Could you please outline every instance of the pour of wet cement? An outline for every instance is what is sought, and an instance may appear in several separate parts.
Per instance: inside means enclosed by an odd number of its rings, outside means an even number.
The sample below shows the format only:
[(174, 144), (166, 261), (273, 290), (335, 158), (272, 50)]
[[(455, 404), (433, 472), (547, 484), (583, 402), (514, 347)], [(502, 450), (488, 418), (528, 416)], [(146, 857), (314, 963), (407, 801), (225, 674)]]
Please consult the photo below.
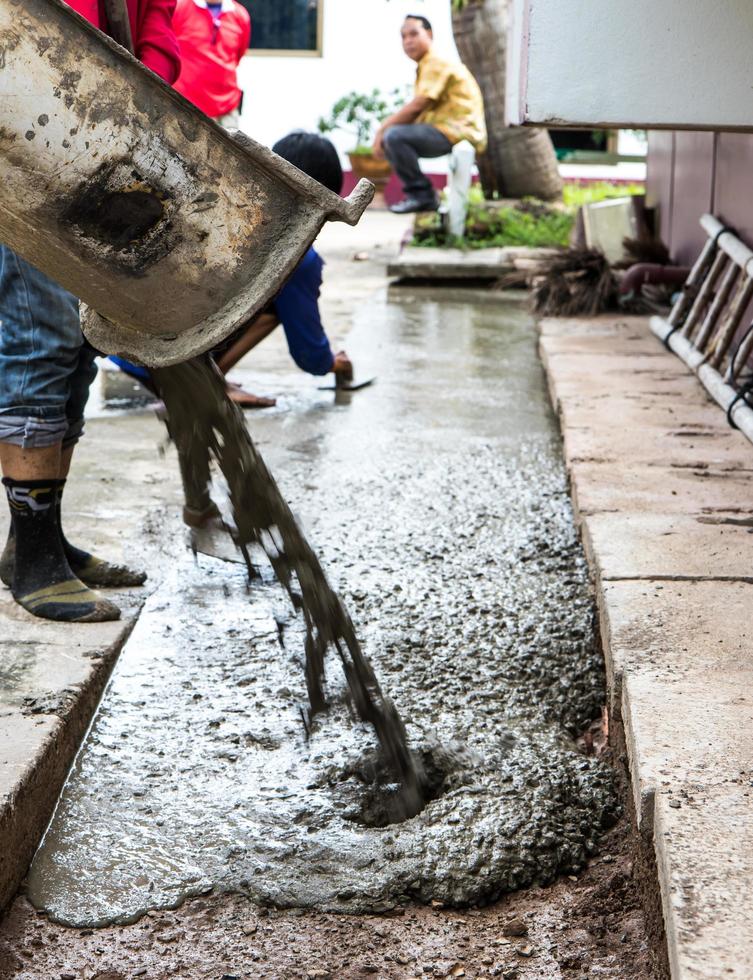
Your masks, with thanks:
[(242, 594), (243, 570), (208, 559), (178, 561), (169, 579), (151, 599), (127, 646), (88, 742), (80, 755), (29, 877), (29, 898), (57, 919), (78, 925), (127, 920), (214, 887), (245, 892), (262, 903), (353, 911), (385, 908), (410, 899), (458, 904), (489, 902), (503, 892), (581, 868), (617, 806), (608, 769), (577, 752), (573, 739), (599, 711), (603, 698), (602, 668), (594, 640), (592, 601), (572, 521), (556, 430), (547, 406), (531, 322), (515, 309), (455, 304), (372, 303), (350, 340), (355, 358), (380, 374), (380, 384), (333, 411), (320, 394), (288, 416), (254, 417), (254, 431), (334, 575), (334, 585), (349, 603), (367, 651), (394, 694), (412, 745), (422, 750), (435, 798), (414, 818), (385, 827), (379, 772), (368, 727), (348, 725), (344, 682), (333, 711), (321, 717), (306, 742), (298, 709), (305, 700), (303, 628), (269, 575)]
[(179, 453), (187, 497), (197, 496), (209, 503), (210, 463), (215, 460), (227, 484), (234, 540), (244, 554), (251, 579), (257, 575), (248, 550), (253, 546), (262, 551), (295, 607), (301, 611), (305, 624), (305, 667), (309, 704), (309, 722), (328, 707), (324, 689), (324, 670), (327, 651), (335, 648), (343, 665), (352, 705), (359, 718), (374, 727), (381, 751), (381, 760), (396, 787), (390, 798), (391, 821), (415, 816), (422, 808), (426, 795), (420, 761), (409, 751), (404, 726), (392, 702), (384, 696), (370, 663), (364, 656), (350, 617), (339, 597), (330, 586), (323, 569), (248, 433), (242, 411), (229, 399), (223, 377), (208, 356), (153, 372), (168, 412), (170, 431)]

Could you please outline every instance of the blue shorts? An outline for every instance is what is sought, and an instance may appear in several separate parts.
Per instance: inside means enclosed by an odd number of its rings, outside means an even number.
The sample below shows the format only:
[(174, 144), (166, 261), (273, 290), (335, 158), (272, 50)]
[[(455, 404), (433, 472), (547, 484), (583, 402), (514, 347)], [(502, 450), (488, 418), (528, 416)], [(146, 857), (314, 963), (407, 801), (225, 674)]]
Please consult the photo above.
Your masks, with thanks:
[(77, 442), (83, 430), (83, 419), (90, 386), (97, 372), (95, 360), (97, 352), (87, 344), (80, 328), (78, 299), (4, 245), (0, 245), (0, 441), (26, 448), (48, 447), (60, 443), (67, 447)]

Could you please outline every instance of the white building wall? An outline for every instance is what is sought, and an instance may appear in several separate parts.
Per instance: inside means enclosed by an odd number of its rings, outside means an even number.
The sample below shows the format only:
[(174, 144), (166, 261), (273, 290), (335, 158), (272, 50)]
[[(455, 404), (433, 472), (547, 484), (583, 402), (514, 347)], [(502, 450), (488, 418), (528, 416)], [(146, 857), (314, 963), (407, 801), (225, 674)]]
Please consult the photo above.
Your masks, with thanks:
[(508, 116), (511, 122), (604, 127), (738, 128), (752, 130), (751, 97), (753, 90), (753, 59), (750, 52), (753, 35), (753, 2), (749, 0), (549, 0), (514, 0), (514, 16), (508, 71)]
[[(244, 58), (239, 70), (240, 86), (245, 92), (241, 128), (251, 137), (269, 146), (293, 129), (315, 130), (319, 117), (329, 114), (332, 105), (349, 91), (370, 91), (375, 87), (387, 92), (399, 86), (411, 86), (415, 77), (415, 64), (403, 54), (400, 37), (400, 26), (407, 13), (423, 14), (433, 23), (436, 50), (449, 58), (457, 58), (451, 27), (450, 0), (324, 0), (323, 57), (271, 56), (251, 52)], [(331, 137), (342, 153), (352, 148), (354, 140), (350, 134), (335, 132)]]

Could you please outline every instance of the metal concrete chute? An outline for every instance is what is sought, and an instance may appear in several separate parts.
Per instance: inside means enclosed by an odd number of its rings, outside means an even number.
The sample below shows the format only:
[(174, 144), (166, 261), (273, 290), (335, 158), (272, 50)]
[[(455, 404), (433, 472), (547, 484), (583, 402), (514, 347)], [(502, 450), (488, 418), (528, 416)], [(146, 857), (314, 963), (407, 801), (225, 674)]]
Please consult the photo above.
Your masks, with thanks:
[(258, 143), (239, 133), (230, 135), (59, 0), (0, 1), (0, 239), (74, 293), (90, 308), (82, 323), (91, 343), (105, 352), (123, 354), (151, 366), (170, 365), (209, 350), (262, 308), (279, 290), (328, 219), (356, 224), (373, 196), (373, 185), (363, 180), (345, 201)]

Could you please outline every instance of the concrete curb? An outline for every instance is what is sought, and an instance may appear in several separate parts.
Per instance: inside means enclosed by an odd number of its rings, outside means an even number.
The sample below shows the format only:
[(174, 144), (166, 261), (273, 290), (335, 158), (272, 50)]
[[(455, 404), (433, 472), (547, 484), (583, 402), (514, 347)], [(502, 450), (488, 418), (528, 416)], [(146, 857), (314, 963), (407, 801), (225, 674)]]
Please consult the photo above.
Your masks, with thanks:
[[(164, 430), (150, 412), (122, 417), (115, 414), (87, 422), (91, 433), (78, 447), (64, 506), (66, 530), (72, 541), (84, 543), (103, 557), (145, 567), (150, 575), (147, 587), (107, 593), (122, 609), (121, 621), (97, 624), (59, 624), (37, 619), (16, 605), (7, 589), (0, 585), (0, 913), (15, 894), (49, 821), (68, 772), (91, 721), (117, 658), (137, 619), (144, 601), (159, 584), (160, 571), (186, 543), (180, 519), (180, 484), (174, 452), (162, 459), (157, 449)], [(4, 541), (8, 521), (7, 508), (0, 507), (0, 542)]]
[(749, 625), (753, 598), (753, 530), (748, 523), (753, 493), (753, 449), (740, 433), (730, 430), (722, 414), (680, 362), (662, 349), (643, 318), (599, 317), (593, 320), (543, 320), (540, 346), (553, 404), (560, 418), (574, 506), (596, 587), (612, 715), (622, 722), (639, 829), (655, 852), (671, 975), (682, 980), (753, 977), (753, 862), (750, 835), (753, 820), (753, 628)]
[(497, 280), (506, 274), (516, 272), (524, 279), (527, 274), (533, 274), (543, 262), (558, 251), (550, 248), (504, 247), (465, 250), (458, 248), (422, 247), (408, 245), (404, 247), (398, 256), (389, 263), (387, 269), (388, 276), (403, 279), (425, 279), (442, 281), (457, 279)]
[[(34, 693), (13, 697), (13, 689), (6, 683), (3, 688), (0, 710), (0, 743), (3, 747), (0, 773), (0, 911), (6, 906), (16, 893), (51, 817), (68, 772), (93, 716), (118, 655), (136, 621), (137, 611), (131, 611), (124, 620), (113, 623), (69, 626), (63, 639), (59, 625), (41, 624), (11, 606), (12, 601), (4, 596), (0, 606), (0, 617), (6, 626), (14, 618), (24, 637), (16, 646), (16, 658), (11, 652), (1, 671), (6, 678), (16, 670), (19, 676), (29, 676), (22, 663), (31, 664), (37, 680), (33, 687)], [(3, 646), (11, 639), (6, 632), (3, 639)]]

